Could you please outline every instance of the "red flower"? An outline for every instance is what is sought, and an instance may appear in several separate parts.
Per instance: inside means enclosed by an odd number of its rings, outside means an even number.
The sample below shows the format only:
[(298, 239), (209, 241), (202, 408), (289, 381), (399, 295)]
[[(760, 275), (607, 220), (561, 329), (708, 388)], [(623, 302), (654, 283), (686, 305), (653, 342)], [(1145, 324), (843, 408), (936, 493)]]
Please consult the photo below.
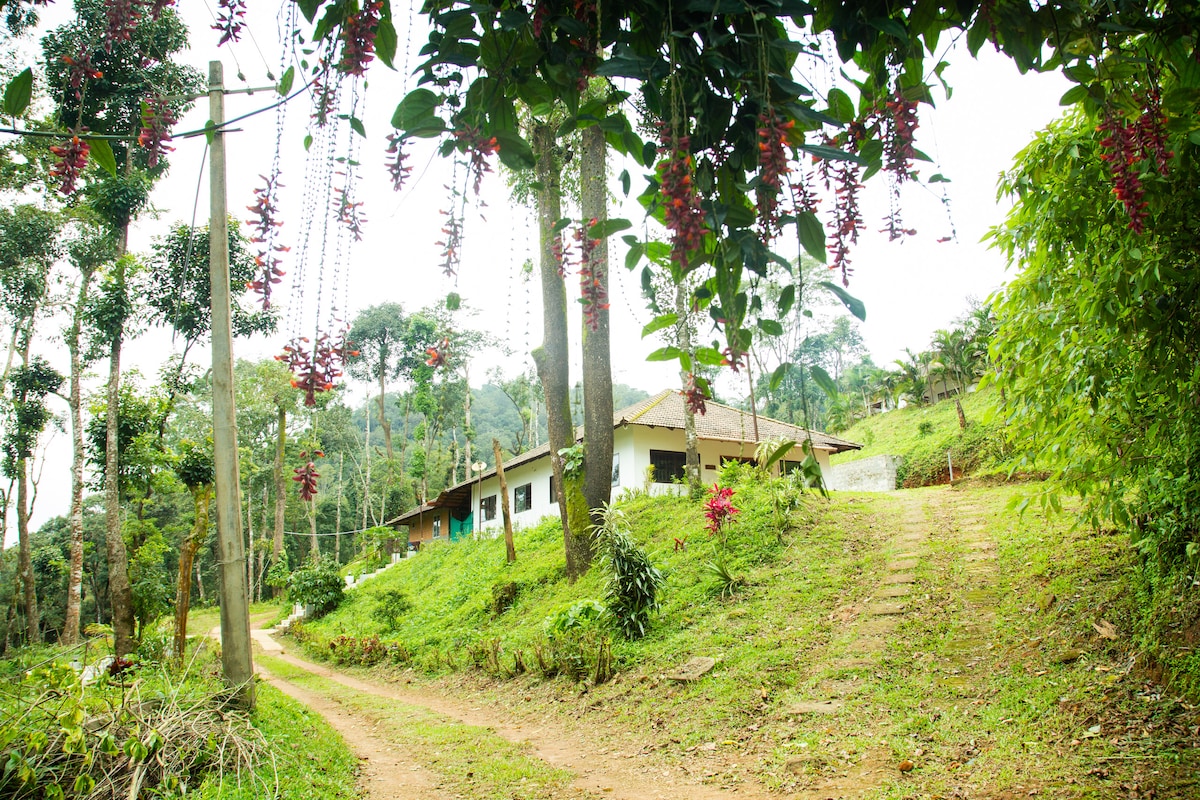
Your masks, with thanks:
[(664, 125), (660, 139), (660, 152), (664, 157), (657, 168), (661, 185), (660, 192), (665, 214), (665, 225), (671, 233), (672, 258), (686, 272), (689, 268), (689, 257), (702, 247), (704, 237), (708, 232), (704, 224), (704, 213), (700, 205), (700, 199), (692, 179), (693, 164), (689, 149), (689, 137), (676, 135)]
[(445, 276), (450, 277), (456, 275), (461, 264), (462, 224), (453, 208), (448, 212), (441, 212), (448, 218), (441, 231), (445, 237), (441, 240), (435, 243), (442, 247), (442, 259), (439, 264)]
[(283, 348), (283, 353), (275, 358), (286, 363), (295, 377), (291, 381), (292, 386), (305, 394), (305, 406), (316, 405), (315, 395), (320, 392), (329, 391), (334, 388), (336, 379), (342, 376), (342, 367), (347, 357), (357, 356), (357, 351), (351, 350), (344, 331), (335, 342), (328, 333), (320, 332), (310, 352), (307, 347), (309, 340), (303, 337), (294, 339)]
[(247, 8), (246, 0), (218, 0), (217, 20), (210, 28), (221, 33), (218, 43), (218, 47), (230, 41), (237, 42), (245, 25), (244, 18)]
[(383, 5), (382, 0), (368, 0), (357, 14), (347, 16), (342, 23), (341, 37), (343, 41), (342, 55), (337, 69), (344, 74), (359, 76), (364, 75), (368, 65), (374, 58), (375, 41), (382, 12)]
[(697, 380), (694, 374), (689, 373), (687, 383), (684, 390), (681, 391), (686, 404), (693, 414), (706, 415), (706, 402), (708, 396), (703, 387), (697, 384)]
[(104, 45), (106, 52), (111, 53), (114, 44), (130, 40), (140, 18), (144, 4), (144, 0), (107, 0), (107, 21), (108, 25), (105, 35)]
[(264, 310), (270, 307), (272, 287), (280, 282), (285, 272), (280, 268), (281, 260), (277, 254), (287, 252), (289, 248), (276, 242), (277, 230), (283, 223), (274, 218), (278, 211), (276, 204), (277, 191), (281, 186), (278, 173), (273, 173), (270, 177), (260, 176), (265, 182), (263, 187), (255, 190), (255, 203), (247, 208), (256, 218), (247, 222), (254, 230), (250, 242), (260, 245), (254, 261), (260, 272), (256, 280), (248, 282), (247, 288), (261, 295), (261, 305)]
[(78, 179), (87, 163), (90, 146), (75, 133), (65, 144), (50, 146), (49, 151), (59, 158), (50, 169), (51, 177), (61, 182), (59, 188), (61, 194), (72, 194), (75, 190)]
[(469, 168), (474, 177), (473, 184), (474, 193), (478, 196), (484, 174), (492, 171), (488, 158), (499, 150), (498, 140), (494, 137), (484, 137), (476, 126), (465, 126), (454, 132), (454, 136), (463, 144), (470, 157)]
[(388, 147), (385, 151), (388, 157), (385, 161), (386, 167), (393, 186), (394, 191), (400, 191), (410, 175), (412, 166), (405, 166), (404, 162), (408, 159), (408, 154), (402, 151), (403, 139), (399, 134), (392, 133), (387, 136)]
[(765, 234), (769, 236), (780, 228), (779, 199), (786, 177), (791, 171), (786, 147), (794, 122), (779, 120), (772, 108), (759, 116), (759, 185), (756, 190), (760, 223)]
[(607, 294), (604, 288), (604, 263), (594, 252), (600, 244), (600, 239), (592, 238), (587, 232), (599, 222), (593, 217), (587, 224), (576, 229), (574, 236), (580, 247), (581, 254), (580, 263), (581, 301), (583, 305), (583, 314), (584, 322), (588, 329), (594, 331), (598, 329), (601, 319), (601, 312), (609, 309), (610, 305), (607, 301)]
[(147, 165), (152, 168), (156, 166), (161, 156), (175, 149), (169, 145), (171, 138), (170, 129), (177, 121), (173, 111), (165, 97), (155, 96), (142, 103), (142, 126), (138, 138), (139, 145), (149, 150)]
[[(293, 481), (299, 483), (298, 491), (302, 500), (307, 501), (313, 500), (318, 490), (317, 480), (321, 474), (316, 470), (314, 461), (309, 460), (305, 465), (293, 469), (294, 474)], [(314, 450), (313, 457), (323, 457), (323, 452)], [(306, 458), (308, 454), (304, 450), (299, 454), (302, 459)]]
[(718, 534), (727, 526), (739, 512), (741, 511), (730, 502), (735, 490), (728, 488), (723, 488), (715, 484), (709, 490), (709, 498), (704, 502), (705, 516), (708, 521), (706, 525), (710, 535)]
[(426, 352), (428, 356), (426, 363), (429, 366), (436, 368), (444, 366), (448, 357), (449, 353), (450, 342), (448, 337), (444, 337), (441, 341), (439, 345), (427, 348)]

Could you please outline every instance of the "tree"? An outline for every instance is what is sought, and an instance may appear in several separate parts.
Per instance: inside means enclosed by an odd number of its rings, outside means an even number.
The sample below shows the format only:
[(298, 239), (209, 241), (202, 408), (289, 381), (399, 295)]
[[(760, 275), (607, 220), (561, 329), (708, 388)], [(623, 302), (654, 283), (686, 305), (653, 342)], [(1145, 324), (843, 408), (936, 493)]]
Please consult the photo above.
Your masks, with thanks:
[(181, 445), (179, 455), (173, 470), (191, 494), (193, 501), (193, 524), (190, 532), (181, 543), (175, 605), (174, 632), (174, 652), (177, 660), (182, 660), (186, 649), (187, 625), (191, 595), (191, 574), (196, 555), (207, 538), (209, 527), (209, 509), (213, 492), (214, 469), (211, 448), (202, 446), (194, 442), (185, 440)]
[[(120, 397), (120, 353), (133, 306), (127, 293), (128, 271), (134, 263), (126, 257), (129, 224), (146, 206), (152, 181), (166, 169), (159, 147), (138, 149), (129, 146), (143, 128), (143, 100), (153, 109), (158, 121), (177, 118), (202, 85), (199, 72), (172, 64), (170, 56), (186, 47), (186, 31), (172, 10), (119, 20), (124, 27), (113, 29), (106, 5), (99, 0), (76, 0), (77, 20), (48, 34), (43, 41), (48, 81), (56, 107), (55, 120), (73, 135), (64, 145), (56, 170), (64, 193), (71, 194), (81, 176), (89, 151), (79, 136), (86, 131), (123, 137), (92, 145), (99, 160), (102, 152), (111, 156), (109, 176), (89, 179), (85, 187), (88, 203), (115, 237), (117, 253), (103, 284), (102, 313), (92, 318), (99, 336), (107, 346), (109, 362), (108, 406), (116, 410)], [(134, 622), (125, 548), (122, 541), (117, 470), (119, 420), (110, 413), (106, 463), (107, 534), (116, 654), (122, 656), (132, 650)]]

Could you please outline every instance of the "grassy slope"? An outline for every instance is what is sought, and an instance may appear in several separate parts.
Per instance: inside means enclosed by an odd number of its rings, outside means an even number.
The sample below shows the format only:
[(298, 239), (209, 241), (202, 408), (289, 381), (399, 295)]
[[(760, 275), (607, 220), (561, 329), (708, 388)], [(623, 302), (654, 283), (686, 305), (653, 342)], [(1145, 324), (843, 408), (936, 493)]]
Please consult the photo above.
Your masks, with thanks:
[[(905, 460), (900, 477), (902, 484), (911, 486), (944, 483), (948, 478), (946, 451), (950, 450), (954, 459), (956, 479), (962, 467), (974, 474), (996, 467), (1000, 454), (998, 429), (992, 419), (995, 402), (995, 391), (987, 389), (965, 395), (961, 400), (969, 425), (965, 431), (960, 429), (954, 402), (950, 399), (926, 407), (910, 406), (863, 419), (838, 436), (863, 445), (861, 450), (842, 453), (831, 457), (834, 464), (885, 454), (902, 456)], [(921, 433), (922, 423), (928, 423), (929, 432)]]
[[(618, 677), (579, 696), (577, 683), (527, 673), (513, 676), (516, 653), (531, 666), (533, 648), (544, 642), (543, 621), (575, 600), (602, 596), (601, 568), (571, 586), (561, 579), (561, 538), (553, 524), (517, 533), (518, 563), (505, 566), (502, 540), (467, 542), (430, 548), (352, 593), (336, 612), (307, 626), (304, 636), (313, 654), (329, 654), (328, 640), (345, 633), (399, 640), (415, 654), (414, 663), (452, 686), (465, 681), (502, 704), (519, 695), (527, 711), (566, 714), (574, 724), (651, 736), (666, 758), (707, 758), (710, 779), (728, 784), (751, 770), (770, 786), (796, 790), (823, 773), (873, 759), (886, 765), (914, 757), (922, 766), (906, 783), (888, 782), (876, 797), (907, 796), (918, 779), (925, 791), (945, 792), (963, 784), (995, 789), (1019, 785), (1073, 786), (1072, 795), (1102, 797), (1117, 778), (1145, 780), (1145, 770), (1163, 768), (1157, 780), (1168, 781), (1180, 734), (1171, 701), (1143, 691), (1120, 644), (1098, 639), (1090, 626), (1102, 614), (1122, 625), (1128, 614), (1128, 553), (1119, 539), (1069, 530), (1066, 518), (1014, 517), (1004, 510), (1013, 488), (929, 489), (906, 497), (850, 496), (827, 503), (810, 498), (781, 540), (771, 519), (768, 488), (747, 483), (734, 498), (745, 509), (728, 541), (729, 567), (749, 582), (733, 600), (722, 599), (703, 565), (716, 556), (717, 544), (705, 534), (700, 506), (678, 498), (637, 499), (627, 504), (637, 538), (668, 577), (664, 605), (646, 641), (614, 643)], [(931, 561), (917, 576), (926, 601), (871, 664), (847, 667), (839, 658), (849, 647), (843, 610), (861, 604), (880, 581), (894, 548), (888, 545), (910, 503), (941, 495), (973, 505), (999, 543), (997, 613), (985, 642), (973, 642), (970, 678), (945, 665), (963, 659), (964, 600), (975, 590), (956, 543), (933, 541)], [(858, 686), (837, 718), (792, 717), (786, 710), (794, 701), (820, 699), (829, 686), (847, 682)], [(415, 606), (389, 633), (371, 615), (382, 591), (406, 591)], [(662, 681), (664, 673), (697, 654), (717, 657), (720, 665), (702, 681), (683, 685)], [(491, 612), (492, 587), (510, 580), (522, 586), (515, 606), (499, 616)], [(485, 671), (471, 669), (468, 653), (486, 640), (498, 657)], [(1080, 648), (1083, 658), (1058, 664), (1062, 652)], [(955, 521), (929, 520), (932, 529), (957, 530)], [(1058, 601), (1039, 613), (1039, 600), (1053, 595)], [(673, 549), (675, 537), (688, 541), (687, 551)], [(448, 662), (461, 671), (445, 676)], [(1098, 723), (1103, 736), (1088, 733)]]

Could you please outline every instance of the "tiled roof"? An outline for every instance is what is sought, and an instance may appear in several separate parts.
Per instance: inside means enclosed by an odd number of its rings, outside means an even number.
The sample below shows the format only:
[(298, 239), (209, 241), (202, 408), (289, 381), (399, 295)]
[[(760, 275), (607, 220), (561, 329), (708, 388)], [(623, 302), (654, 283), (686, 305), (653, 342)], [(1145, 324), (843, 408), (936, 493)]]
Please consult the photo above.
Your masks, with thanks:
[[(708, 400), (705, 415), (695, 415), (696, 432), (699, 439), (756, 443), (764, 440), (782, 438), (803, 441), (809, 437), (804, 428), (760, 415), (757, 420), (758, 436), (756, 441), (754, 434), (754, 418), (750, 413)], [(678, 429), (684, 429), (684, 399), (678, 391), (664, 390), (654, 396), (614, 413), (614, 428), (629, 425)], [(397, 524), (441, 505), (442, 498), (454, 490), (495, 474), (495, 467), (483, 473), (446, 490), (424, 507), (412, 510), (388, 522), (388, 524)], [(813, 447), (835, 453), (853, 449), (861, 449), (861, 445), (817, 431), (811, 431)], [(503, 462), (506, 471), (549, 455), (549, 443), (543, 444)], [(582, 439), (582, 427), (576, 429), (576, 440)]]
[[(755, 442), (769, 439), (784, 438), (804, 441), (808, 435), (804, 428), (760, 415), (757, 420), (758, 437), (754, 436), (755, 424), (754, 417), (750, 413), (708, 400), (706, 413), (694, 415), (697, 435), (700, 439)], [(678, 391), (665, 390), (656, 395), (615, 414), (615, 426), (631, 424), (678, 429), (684, 428), (684, 399)], [(835, 452), (854, 449), (861, 449), (861, 445), (817, 431), (811, 431), (814, 447)]]

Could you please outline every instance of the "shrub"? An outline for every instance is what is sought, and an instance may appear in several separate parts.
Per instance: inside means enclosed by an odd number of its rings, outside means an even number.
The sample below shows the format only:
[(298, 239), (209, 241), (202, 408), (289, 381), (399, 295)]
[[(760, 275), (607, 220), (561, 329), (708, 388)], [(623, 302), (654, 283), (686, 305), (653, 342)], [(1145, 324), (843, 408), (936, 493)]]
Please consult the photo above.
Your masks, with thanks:
[(333, 562), (317, 558), (294, 572), (289, 579), (289, 595), (292, 601), (312, 608), (315, 616), (319, 616), (333, 610), (340, 602), (343, 596), (344, 582)]
[(399, 625), (400, 618), (412, 609), (413, 605), (404, 591), (399, 589), (388, 589), (377, 595), (372, 613), (373, 618), (387, 631), (395, 631)]
[(515, 602), (520, 591), (520, 586), (518, 583), (509, 581), (504, 583), (494, 584), (492, 587), (492, 606), (494, 615), (499, 616), (509, 609)]
[(606, 607), (616, 626), (627, 639), (637, 639), (645, 635), (651, 613), (659, 607), (658, 593), (665, 582), (662, 573), (652, 565), (644, 551), (637, 546), (628, 532), (629, 524), (623, 512), (607, 505), (603, 510), (603, 523), (596, 529), (595, 538), (603, 567), (607, 572)]

